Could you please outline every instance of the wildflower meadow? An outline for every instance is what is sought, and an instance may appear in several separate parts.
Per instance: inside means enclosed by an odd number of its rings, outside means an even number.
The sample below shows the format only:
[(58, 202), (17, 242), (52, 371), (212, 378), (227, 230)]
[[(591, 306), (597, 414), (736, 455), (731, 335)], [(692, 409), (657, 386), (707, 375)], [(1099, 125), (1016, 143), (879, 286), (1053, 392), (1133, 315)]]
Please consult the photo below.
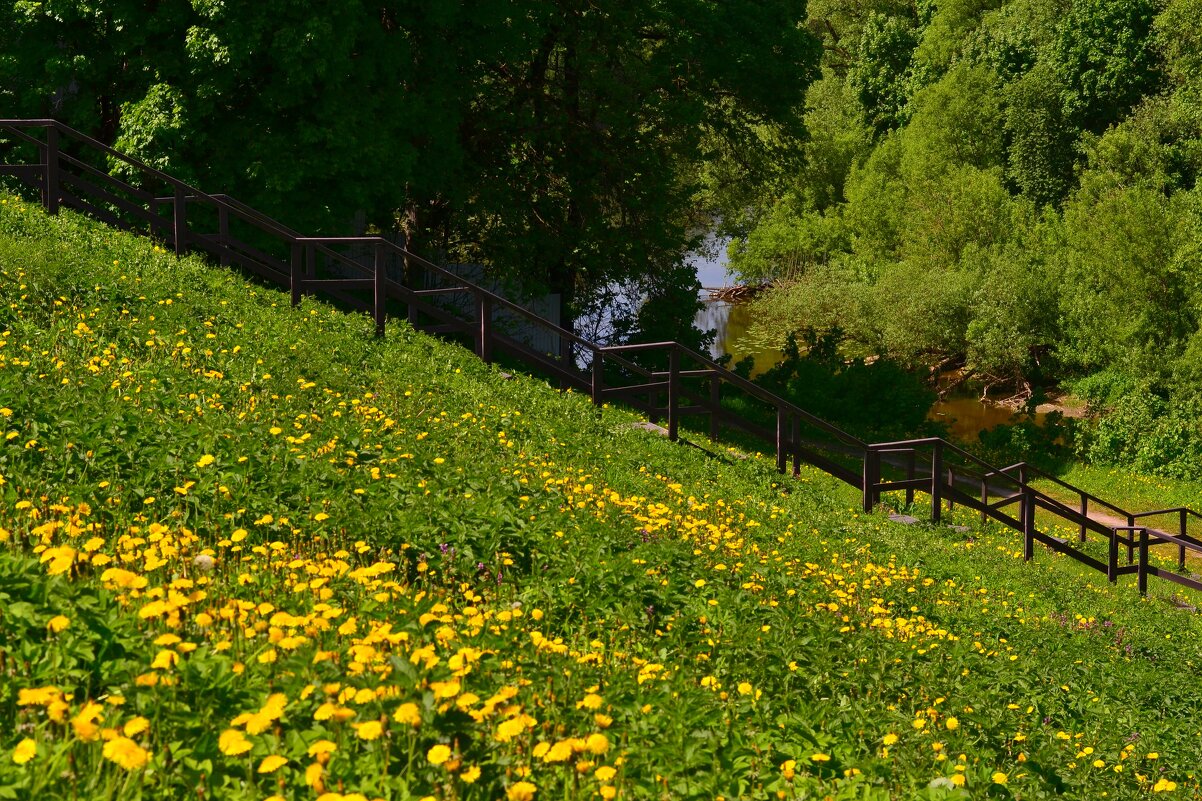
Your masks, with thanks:
[(963, 527), (903, 526), (860, 512), (852, 491), (816, 471), (783, 478), (767, 458), (693, 439), (686, 447), (632, 426), (637, 417), (479, 362), (466, 350), (393, 323), (378, 341), (367, 319), (309, 298), (295, 310), (284, 296), (223, 269), (64, 213), (55, 219), (11, 195), (0, 204), (0, 748), (0, 798), (67, 799), (631, 799), (1198, 798), (1202, 754), (1202, 641), (1195, 600), (1160, 588), (1147, 598), (1048, 553), (1027, 565), (1012, 534), (950, 514)]

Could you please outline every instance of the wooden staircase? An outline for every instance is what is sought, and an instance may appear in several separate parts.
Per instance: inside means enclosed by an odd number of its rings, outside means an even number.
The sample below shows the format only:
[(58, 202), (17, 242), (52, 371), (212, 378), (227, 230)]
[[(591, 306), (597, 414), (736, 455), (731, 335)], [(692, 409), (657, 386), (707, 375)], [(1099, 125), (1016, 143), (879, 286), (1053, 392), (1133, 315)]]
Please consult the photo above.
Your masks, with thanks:
[[(289, 288), (294, 306), (307, 294), (319, 294), (372, 315), (377, 335), (383, 336), (388, 316), (403, 316), (414, 328), (467, 341), (481, 359), (507, 358), (566, 387), (589, 394), (595, 404), (614, 400), (643, 412), (653, 422), (664, 418), (668, 437), (678, 440), (682, 417), (704, 416), (711, 441), (732, 430), (760, 439), (775, 449), (777, 470), (798, 473), (803, 461), (859, 489), (865, 513), (874, 511), (885, 492), (903, 492), (908, 506), (919, 492), (929, 495), (932, 522), (939, 523), (944, 505), (960, 504), (1023, 535), (1025, 559), (1032, 560), (1036, 541), (1107, 575), (1112, 583), (1121, 575), (1136, 574), (1139, 591), (1145, 594), (1149, 575), (1202, 591), (1202, 582), (1185, 568), (1187, 553), (1202, 554), (1202, 541), (1190, 535), (1186, 524), (1201, 513), (1181, 507), (1133, 514), (1023, 462), (998, 469), (939, 437), (884, 443), (866, 443), (678, 343), (664, 342), (602, 347), (556, 325), (524, 307), (467, 280), (381, 237), (308, 237), (225, 195), (205, 193), (54, 120), (0, 120), (0, 175), (18, 179), (52, 215), (65, 205), (120, 229), (143, 233), (174, 248), (176, 253), (201, 252), (271, 284)], [(517, 320), (548, 333), (560, 345), (555, 353), (528, 345), (510, 322)], [(1036, 526), (1037, 509), (1076, 528), (1076, 541), (1053, 536)], [(1167, 545), (1177, 548), (1176, 571), (1149, 563), (1149, 549)], [(1032, 481), (1050, 481), (1079, 500), (1074, 507), (1032, 486)], [(759, 422), (724, 406), (731, 394), (760, 409)], [(1080, 548), (1093, 534), (1108, 544), (1105, 561)], [(1171, 520), (1157, 529), (1141, 521)], [(114, 163), (129, 180), (111, 175)]]

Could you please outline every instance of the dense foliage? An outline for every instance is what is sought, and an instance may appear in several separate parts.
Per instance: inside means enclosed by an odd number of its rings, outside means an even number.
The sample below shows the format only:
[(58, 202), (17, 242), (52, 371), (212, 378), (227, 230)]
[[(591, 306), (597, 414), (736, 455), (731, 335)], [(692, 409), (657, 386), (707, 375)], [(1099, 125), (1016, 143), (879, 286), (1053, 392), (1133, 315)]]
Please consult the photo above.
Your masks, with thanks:
[[(812, 331), (802, 332), (802, 339), (792, 335), (786, 340), (780, 362), (757, 376), (750, 376), (755, 360), (746, 359), (735, 364), (734, 369), (780, 397), (788, 399), (815, 416), (859, 437), (872, 441), (886, 441), (924, 434), (942, 434), (941, 428), (927, 420), (929, 411), (938, 396), (921, 376), (888, 359), (845, 359), (840, 352), (841, 334), (836, 330), (819, 335)], [(775, 426), (775, 417), (770, 412), (762, 412), (761, 424), (768, 428)], [(755, 411), (744, 404), (737, 409), (742, 415), (754, 417)]]
[(0, 102), (7, 116), (54, 116), (208, 191), (229, 193), (305, 232), (345, 233), (356, 224), (403, 233), (418, 253), (486, 264), (528, 289), (560, 293), (567, 321), (589, 309), (595, 294), (616, 282), (658, 300), (656, 326), (686, 334), (696, 303), (671, 294), (682, 286), (694, 296), (696, 283), (681, 264), (702, 172), (718, 172), (729, 186), (760, 179), (797, 149), (803, 92), (816, 71), (819, 42), (803, 28), (804, 1), (766, 0), (734, 4), (673, 0), (634, 3), (514, 0), (347, 2), (90, 2), (11, 2), (0, 8)]
[[(840, 328), (848, 338), (848, 355), (884, 355), (914, 367), (961, 363), (985, 381), (1011, 387), (1069, 385), (1104, 411), (1125, 396), (1142, 395), (1123, 409), (1126, 430), (1138, 413), (1144, 428), (1171, 427), (1202, 444), (1196, 417), (1178, 413), (1175, 424), (1158, 422), (1169, 409), (1192, 409), (1202, 371), (1202, 272), (1202, 197), (1196, 184), (1202, 161), (1202, 74), (1198, 64), (1199, 6), (1190, 0), (962, 0), (911, 4), (881, 0), (820, 0), (809, 5), (809, 26), (826, 41), (822, 78), (808, 89), (806, 163), (787, 188), (735, 206), (725, 218), (736, 235), (733, 262), (745, 278), (781, 282), (758, 306), (759, 339), (777, 342), (790, 330)], [(1088, 446), (1095, 455), (1155, 446), (1131, 440), (1116, 446), (1117, 426)], [(1182, 451), (1170, 449), (1140, 464), (1172, 461)], [(1173, 470), (1198, 470), (1197, 460), (1183, 460)]]
[(510, 381), (466, 351), (392, 324), (384, 340), (371, 338), (371, 321), (310, 300), (294, 311), (285, 296), (193, 259), (177, 260), (144, 241), (3, 198), (0, 211), (0, 621), (0, 798), (175, 798), (364, 801), (371, 799), (731, 798), (774, 799), (1138, 798), (1198, 793), (1199, 618), (1175, 607), (1162, 583), (1147, 600), (1049, 555), (1026, 566), (1012, 534), (996, 530), (907, 527), (855, 513), (859, 498), (821, 473), (782, 483), (767, 459), (688, 448), (631, 428), (632, 416), (520, 376)]

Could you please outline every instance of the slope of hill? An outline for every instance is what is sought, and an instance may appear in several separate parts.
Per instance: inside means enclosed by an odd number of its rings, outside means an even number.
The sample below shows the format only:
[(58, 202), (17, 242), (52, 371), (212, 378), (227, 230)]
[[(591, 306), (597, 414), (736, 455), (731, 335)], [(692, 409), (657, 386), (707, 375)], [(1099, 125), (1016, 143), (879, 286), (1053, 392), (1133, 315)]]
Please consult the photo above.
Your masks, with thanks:
[(1202, 694), (1192, 676), (1202, 662), (1198, 617), (1045, 556), (1025, 566), (1013, 537), (1001, 531), (899, 526), (855, 511), (859, 499), (821, 473), (783, 480), (765, 458), (677, 445), (633, 428), (634, 416), (519, 376), (511, 381), (467, 352), (395, 324), (377, 341), (368, 320), (311, 300), (292, 310), (286, 297), (195, 259), (176, 260), (149, 242), (4, 197), (0, 210), (0, 706), (0, 797), (29, 798), (689, 798), (1140, 797), (1152, 792), (1197, 793)]

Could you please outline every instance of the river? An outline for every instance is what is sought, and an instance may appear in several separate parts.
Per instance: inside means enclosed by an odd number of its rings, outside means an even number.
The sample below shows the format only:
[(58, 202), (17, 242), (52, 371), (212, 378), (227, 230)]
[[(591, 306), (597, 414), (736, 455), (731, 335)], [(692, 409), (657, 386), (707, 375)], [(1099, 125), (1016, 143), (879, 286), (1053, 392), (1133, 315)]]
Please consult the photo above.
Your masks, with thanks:
[(701, 251), (690, 254), (689, 259), (695, 270), (702, 287), (700, 296), (705, 306), (695, 317), (695, 325), (701, 330), (716, 330), (716, 337), (710, 348), (711, 356), (715, 359), (730, 353), (735, 361), (750, 357), (755, 360), (751, 375), (758, 375), (778, 364), (782, 357), (779, 351), (771, 349), (756, 349), (744, 340), (752, 322), (748, 306), (710, 299), (708, 290), (731, 285), (732, 281), (727, 271), (728, 262), (726, 247), (729, 240), (720, 240), (709, 234)]
[[(703, 288), (700, 295), (705, 307), (695, 317), (695, 325), (702, 330), (716, 330), (716, 336), (710, 350), (714, 359), (729, 354), (735, 362), (751, 356), (754, 360), (752, 375), (758, 375), (778, 364), (783, 356), (779, 350), (754, 348), (745, 340), (752, 318), (748, 305), (711, 300), (708, 289), (732, 285), (732, 281), (727, 272), (726, 242), (717, 240), (711, 235), (707, 239), (703, 250), (690, 255), (689, 259)], [(979, 433), (999, 425), (1016, 422), (1013, 407), (981, 400), (975, 395), (964, 394), (948, 397), (933, 404), (928, 416), (932, 420), (946, 423), (953, 439), (974, 442)], [(1036, 413), (1035, 420), (1041, 424), (1045, 416), (1045, 410)]]

